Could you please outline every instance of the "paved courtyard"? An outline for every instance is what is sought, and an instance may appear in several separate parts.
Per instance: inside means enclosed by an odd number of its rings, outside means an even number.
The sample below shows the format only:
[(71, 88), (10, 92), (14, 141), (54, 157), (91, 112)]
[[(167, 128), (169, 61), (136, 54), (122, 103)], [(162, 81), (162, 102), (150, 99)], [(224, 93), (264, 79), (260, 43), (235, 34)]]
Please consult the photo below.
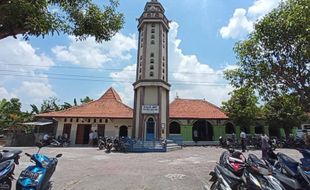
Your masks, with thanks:
[[(208, 187), (209, 173), (214, 167), (223, 149), (214, 147), (186, 147), (181, 150), (164, 153), (113, 153), (108, 154), (95, 148), (43, 148), (42, 153), (52, 156), (62, 152), (63, 157), (59, 159), (59, 164), (52, 178), (53, 185), (52, 189), (59, 190), (104, 190), (106, 189), (113, 190), (202, 190), (207, 185)], [(20, 161), (20, 165), (16, 167), (15, 173), (17, 178), (21, 171), (30, 164), (29, 159), (23, 155)], [(294, 158), (298, 159), (302, 156), (295, 150), (280, 149), (280, 151), (285, 153)], [(33, 148), (20, 148), (25, 152), (32, 153), (37, 149)], [(249, 151), (260, 156), (260, 151)]]

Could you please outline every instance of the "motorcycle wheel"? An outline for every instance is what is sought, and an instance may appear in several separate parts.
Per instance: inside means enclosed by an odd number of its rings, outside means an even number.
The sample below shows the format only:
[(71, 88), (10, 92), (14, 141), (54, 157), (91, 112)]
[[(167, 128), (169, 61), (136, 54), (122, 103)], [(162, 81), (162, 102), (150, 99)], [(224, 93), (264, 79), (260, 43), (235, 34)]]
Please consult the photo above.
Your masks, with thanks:
[(217, 180), (213, 182), (210, 188), (210, 190), (218, 190), (219, 189), (218, 186), (218, 181)]
[(100, 144), (98, 147), (99, 147), (99, 150), (103, 150), (104, 146)]

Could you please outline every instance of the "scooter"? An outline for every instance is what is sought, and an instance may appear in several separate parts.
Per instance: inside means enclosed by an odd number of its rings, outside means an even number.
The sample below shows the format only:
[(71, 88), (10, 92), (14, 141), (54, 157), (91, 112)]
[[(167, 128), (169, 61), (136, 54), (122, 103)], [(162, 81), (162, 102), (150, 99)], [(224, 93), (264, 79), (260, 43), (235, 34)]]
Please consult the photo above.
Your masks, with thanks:
[(49, 181), (55, 170), (58, 162), (58, 157), (59, 159), (62, 155), (63, 154), (59, 154), (54, 158), (50, 158), (44, 155), (39, 153), (41, 149), (44, 146), (40, 143), (37, 143), (38, 150), (36, 154), (30, 155), (29, 153), (25, 153), (26, 156), (30, 157), (31, 161), (35, 163), (35, 165), (28, 166), (25, 170), (22, 171), (17, 181), (16, 186), (16, 190), (42, 190), (47, 189), (51, 186)]
[(20, 156), (18, 155), (23, 151), (19, 150), (10, 151), (8, 150), (4, 150), (0, 152), (0, 189), (3, 190), (10, 190), (12, 185), (12, 181), (14, 178), (14, 173), (15, 165), (18, 165)]
[(234, 173), (222, 166), (218, 164), (217, 164), (214, 170), (215, 171), (210, 172), (211, 178), (210, 180), (212, 183), (210, 190), (245, 190), (246, 188), (244, 179), (241, 177), (236, 176)]
[(99, 136), (98, 141), (98, 146), (99, 150), (103, 150), (105, 147), (105, 142), (106, 144), (105, 140), (106, 141), (104, 137)]
[(108, 153), (110, 153), (113, 147), (113, 142), (111, 138), (107, 138), (105, 146), (107, 154)]
[[(305, 165), (299, 163), (293, 159), (286, 155), (282, 153), (278, 153), (276, 154), (271, 150), (268, 151), (269, 158), (266, 163), (273, 168), (273, 175), (283, 184), (286, 189), (309, 189), (310, 187), (310, 168)], [(301, 160), (302, 162), (306, 160), (307, 159), (303, 158)]]
[[(271, 162), (266, 161), (268, 160), (261, 160), (257, 158), (258, 157), (250, 153), (249, 157), (253, 163), (262, 167), (268, 170), (269, 175), (271, 174), (273, 177), (277, 179), (286, 190), (301, 190), (303, 189), (300, 183), (296, 179), (285, 176), (287, 175), (282, 174), (280, 170), (275, 167), (277, 166), (272, 165)], [(275, 157), (269, 158), (271, 159), (275, 159), (276, 156), (275, 154)], [(273, 163), (276, 163), (276, 161), (273, 161)]]
[(277, 179), (272, 175), (272, 171), (268, 166), (267, 167), (263, 161), (258, 159), (257, 156), (253, 155), (254, 154), (249, 154), (247, 161), (247, 164), (246, 169), (244, 173), (244, 177), (246, 178), (246, 185), (247, 189), (256, 190), (284, 190), (285, 188), (278, 179)]

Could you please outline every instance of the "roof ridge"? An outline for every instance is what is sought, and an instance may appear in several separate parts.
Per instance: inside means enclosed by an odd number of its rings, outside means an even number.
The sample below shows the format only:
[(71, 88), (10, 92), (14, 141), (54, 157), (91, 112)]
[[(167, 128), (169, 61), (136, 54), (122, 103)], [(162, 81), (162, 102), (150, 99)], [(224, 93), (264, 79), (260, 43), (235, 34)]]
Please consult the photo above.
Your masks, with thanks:
[(223, 110), (221, 108), (214, 104), (206, 100), (203, 100), (203, 101), (216, 108), (221, 110), (222, 112)]
[(87, 105), (97, 102), (99, 100), (94, 100), (86, 103), (80, 104), (82, 105), (73, 106), (69, 108), (63, 110), (48, 112), (44, 113), (40, 113), (35, 116), (37, 116), (43, 114), (57, 113), (61, 113), (64, 112), (74, 110)]
[[(108, 99), (114, 99), (118, 101), (122, 102), (121, 98), (114, 88), (112, 87), (111, 87), (97, 100)], [(112, 95), (112, 98), (109, 97), (109, 95)]]

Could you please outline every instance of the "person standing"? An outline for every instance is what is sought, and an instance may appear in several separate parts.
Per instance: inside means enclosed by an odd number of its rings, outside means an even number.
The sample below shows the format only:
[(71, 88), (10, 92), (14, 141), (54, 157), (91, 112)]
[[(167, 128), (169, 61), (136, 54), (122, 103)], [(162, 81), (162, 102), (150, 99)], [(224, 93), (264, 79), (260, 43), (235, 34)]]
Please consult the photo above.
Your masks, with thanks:
[(270, 147), (269, 141), (269, 137), (263, 132), (263, 133), (261, 137), (261, 143), (262, 155), (262, 159), (268, 159), (268, 150)]
[(91, 130), (89, 134), (89, 145), (93, 146), (93, 140), (94, 134), (92, 130)]
[(98, 134), (96, 129), (95, 132), (93, 134), (93, 145), (96, 146), (98, 142)]
[(246, 133), (242, 130), (240, 134), (241, 142), (242, 153), (243, 152), (245, 152), (246, 148), (245, 142), (246, 140)]

